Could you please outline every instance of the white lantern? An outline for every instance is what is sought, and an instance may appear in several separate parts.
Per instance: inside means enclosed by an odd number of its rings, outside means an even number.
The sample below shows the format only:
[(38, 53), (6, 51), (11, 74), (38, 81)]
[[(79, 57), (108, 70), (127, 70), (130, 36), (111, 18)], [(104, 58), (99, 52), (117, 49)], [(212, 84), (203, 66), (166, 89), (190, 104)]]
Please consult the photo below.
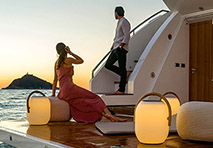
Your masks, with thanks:
[(173, 92), (167, 92), (164, 94), (163, 95), (168, 101), (171, 107), (172, 111), (172, 115), (178, 114), (177, 113), (180, 107), (180, 100), (178, 96)]
[[(40, 125), (47, 124), (49, 122), (50, 118), (50, 114), (51, 110), (50, 109), (51, 105), (49, 100), (42, 92), (38, 91), (32, 91), (34, 92), (30, 93), (27, 99), (27, 119), (30, 125)], [(35, 96), (31, 97), (31, 95), (34, 93), (39, 93), (43, 95), (41, 96)]]
[[(171, 107), (169, 103), (166, 98), (162, 95), (158, 93), (149, 93), (145, 95), (140, 99), (136, 105), (135, 110), (135, 115), (134, 119), (135, 123), (135, 133), (137, 138), (141, 143), (150, 144), (158, 144), (163, 143), (166, 139), (168, 135), (169, 131), (169, 127), (171, 124)], [(154, 96), (152, 95), (160, 97), (160, 100), (145, 100), (143, 99), (149, 96)]]
[[(50, 121), (69, 121), (71, 116), (70, 115), (70, 110), (69, 103), (63, 100), (61, 100), (56, 97), (46, 97), (42, 92), (38, 91), (34, 91), (28, 96), (27, 103), (27, 119), (31, 126), (32, 125), (41, 125), (46, 124)], [(41, 96), (32, 96), (33, 93), (39, 93), (43, 95)]]

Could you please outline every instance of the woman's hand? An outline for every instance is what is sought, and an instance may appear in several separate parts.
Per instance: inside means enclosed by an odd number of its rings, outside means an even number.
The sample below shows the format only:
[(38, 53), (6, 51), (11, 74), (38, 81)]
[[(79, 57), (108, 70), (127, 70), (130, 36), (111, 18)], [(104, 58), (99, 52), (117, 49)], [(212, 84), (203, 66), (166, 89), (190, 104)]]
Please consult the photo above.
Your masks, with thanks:
[(69, 47), (67, 46), (66, 45), (65, 50), (67, 53), (71, 54), (71, 51)]

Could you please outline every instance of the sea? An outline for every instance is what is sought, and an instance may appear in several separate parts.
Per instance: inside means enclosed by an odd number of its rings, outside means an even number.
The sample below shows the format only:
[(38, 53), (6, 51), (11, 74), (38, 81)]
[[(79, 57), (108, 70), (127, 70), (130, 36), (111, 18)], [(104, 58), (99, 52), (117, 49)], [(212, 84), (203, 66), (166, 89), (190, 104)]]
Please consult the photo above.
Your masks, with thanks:
[[(33, 89), (0, 89), (0, 123), (1, 121), (10, 120), (21, 120), (26, 119), (26, 101), (28, 96), (31, 92), (36, 91)], [(0, 138), (0, 148), (16, 148), (14, 147), (3, 142), (2, 142)], [(41, 89), (43, 90), (37, 90), (42, 92), (47, 96), (51, 96), (52, 94), (52, 90), (47, 90)], [(57, 89), (56, 93), (56, 95), (58, 91)], [(38, 93), (37, 95), (39, 95)]]

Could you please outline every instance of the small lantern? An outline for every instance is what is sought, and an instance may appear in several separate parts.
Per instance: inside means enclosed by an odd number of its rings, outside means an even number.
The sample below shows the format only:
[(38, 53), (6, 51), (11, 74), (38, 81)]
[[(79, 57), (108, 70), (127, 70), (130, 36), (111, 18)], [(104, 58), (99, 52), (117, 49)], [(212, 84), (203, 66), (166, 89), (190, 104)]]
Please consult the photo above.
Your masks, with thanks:
[[(46, 97), (42, 92), (38, 91), (32, 91), (34, 92), (30, 93), (27, 99), (27, 119), (31, 126), (32, 125), (42, 125), (46, 124), (50, 121), (69, 121), (71, 117), (70, 114), (70, 110), (69, 103), (63, 100), (61, 100), (56, 97)], [(43, 96), (33, 96), (31, 95), (35, 93), (39, 93)]]
[[(167, 92), (164, 94), (163, 95), (168, 101), (171, 107), (172, 111), (172, 115), (178, 114), (177, 113), (180, 107), (180, 100), (178, 96), (173, 92)], [(174, 96), (171, 96), (172, 95)]]
[[(166, 139), (168, 135), (169, 131), (169, 127), (171, 124), (171, 107), (169, 103), (166, 98), (162, 95), (161, 94), (152, 92), (145, 95), (140, 99), (136, 105), (135, 110), (135, 115), (134, 119), (135, 123), (135, 133), (137, 138), (141, 143), (150, 144), (158, 144), (163, 143)], [(160, 97), (160, 100), (145, 100), (143, 99), (149, 96), (156, 96)]]
[[(40, 125), (47, 124), (49, 122), (51, 114), (51, 109), (50, 111), (51, 105), (49, 99), (46, 97), (45, 96), (42, 92), (38, 91), (32, 91), (34, 92), (30, 93), (27, 99), (27, 119), (31, 126), (32, 125)], [(31, 95), (34, 93), (39, 93), (43, 95), (41, 96), (35, 96), (31, 97)]]

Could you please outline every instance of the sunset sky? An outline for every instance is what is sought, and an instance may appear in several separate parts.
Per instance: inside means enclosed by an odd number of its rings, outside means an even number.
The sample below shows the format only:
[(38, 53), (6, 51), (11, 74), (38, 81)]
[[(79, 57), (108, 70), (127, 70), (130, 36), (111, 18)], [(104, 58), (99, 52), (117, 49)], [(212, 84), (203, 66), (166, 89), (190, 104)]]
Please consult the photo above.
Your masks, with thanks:
[(80, 65), (75, 65), (75, 71), (74, 82), (85, 88), (89, 88), (89, 81), (91, 77), (91, 71), (100, 60), (110, 49), (114, 37), (115, 29), (117, 22), (114, 17), (114, 8), (117, 6), (123, 6), (125, 10), (125, 16), (130, 22), (132, 28), (154, 13), (162, 9), (168, 9), (162, 0), (0, 0), (0, 83), (0, 88), (7, 87), (11, 82), (13, 80), (21, 77), (27, 73), (32, 74), (40, 78), (52, 83), (53, 79), (53, 69), (55, 61), (57, 58), (55, 47), (58, 42), (63, 42), (70, 47), (72, 51), (80, 56), (84, 59), (84, 63)]

